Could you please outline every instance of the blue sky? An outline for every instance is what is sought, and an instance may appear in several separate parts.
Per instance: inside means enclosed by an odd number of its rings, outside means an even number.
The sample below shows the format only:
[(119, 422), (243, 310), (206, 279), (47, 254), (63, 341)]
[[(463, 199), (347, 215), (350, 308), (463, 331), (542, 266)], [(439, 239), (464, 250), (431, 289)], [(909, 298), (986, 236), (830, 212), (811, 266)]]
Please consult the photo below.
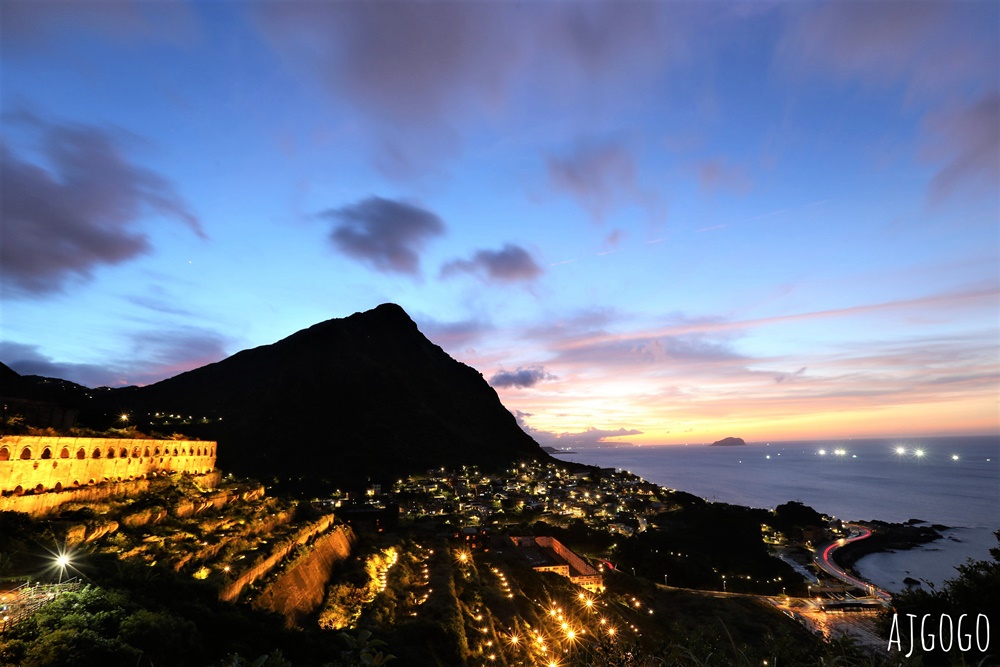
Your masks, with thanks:
[(403, 306), (432, 341), (482, 372), (530, 432), (546, 443), (710, 441), (730, 434), (755, 439), (998, 432), (1000, 371), (1000, 7), (994, 2), (677, 3), (349, 2), (8, 2), (0, 8), (2, 133), (1, 360), (19, 372), (63, 377), (89, 386), (146, 384), (281, 338), (309, 325), (393, 301)]

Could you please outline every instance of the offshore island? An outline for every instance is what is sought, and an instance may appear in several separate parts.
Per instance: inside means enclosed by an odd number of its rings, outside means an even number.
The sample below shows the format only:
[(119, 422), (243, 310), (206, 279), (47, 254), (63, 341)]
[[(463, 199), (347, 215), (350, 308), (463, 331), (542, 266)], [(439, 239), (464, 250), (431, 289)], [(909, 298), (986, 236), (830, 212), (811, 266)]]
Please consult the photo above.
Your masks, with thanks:
[[(892, 616), (929, 603), (996, 614), (997, 563), (971, 564), (943, 591), (891, 597), (850, 571), (851, 551), (888, 539), (893, 549), (934, 538), (936, 526), (843, 523), (801, 503), (787, 502), (769, 510), (713, 503), (680, 490), (657, 486), (626, 472), (559, 461), (525, 434), (478, 372), (455, 361), (424, 337), (402, 309), (389, 303), (367, 312), (322, 323), (280, 341), (146, 387), (89, 389), (59, 379), (20, 375), (0, 364), (0, 395), (4, 406), (0, 452), (0, 665), (260, 665), (477, 665), (908, 665), (905, 657), (886, 648)], [(746, 445), (739, 438), (725, 438), (714, 446)], [(936, 665), (957, 656), (925, 654)]]
[(720, 440), (713, 442), (710, 446), (746, 446), (746, 442), (742, 438), (734, 437), (727, 437)]

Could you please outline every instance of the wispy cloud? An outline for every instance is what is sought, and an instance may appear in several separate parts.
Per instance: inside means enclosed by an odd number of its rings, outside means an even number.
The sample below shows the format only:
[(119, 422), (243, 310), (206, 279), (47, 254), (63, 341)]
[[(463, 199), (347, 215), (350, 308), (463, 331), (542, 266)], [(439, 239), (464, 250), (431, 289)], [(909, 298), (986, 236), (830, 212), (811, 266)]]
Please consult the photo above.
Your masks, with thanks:
[(943, 164), (930, 183), (928, 193), (931, 203), (937, 203), (950, 196), (969, 190), (990, 195), (995, 199), (1000, 193), (1000, 90), (991, 90), (972, 104), (932, 115), (926, 122), (927, 129), (933, 137), (931, 146), (926, 153), (928, 158), (939, 158)]
[(317, 77), (337, 100), (363, 113), (365, 131), (371, 132), (381, 154), (377, 159), (390, 176), (413, 177), (459, 154), (467, 127), (484, 123), (498, 127), (518, 122), (526, 100), (573, 118), (581, 95), (609, 105), (625, 97), (620, 72), (629, 71), (627, 91), (657, 77), (690, 37), (682, 25), (684, 12), (656, 4), (540, 3), (517, 5), (506, 3), (398, 3), (391, 6), (365, 2), (320, 3), (259, 3), (255, 7), (256, 25), (282, 59)]
[(490, 322), (478, 319), (471, 319), (449, 322), (444, 322), (425, 317), (415, 316), (420, 331), (430, 340), (445, 349), (455, 351), (481, 340), (484, 335), (495, 330), (495, 326)]
[(4, 3), (4, 19), (0, 24), (0, 36), (8, 49), (24, 50), (31, 49), (50, 49), (52, 42), (59, 39), (67, 30), (84, 31), (125, 44), (147, 44), (151, 41), (179, 44), (187, 44), (201, 36), (201, 28), (196, 13), (185, 3), (149, 3), (136, 0), (119, 0), (115, 2), (34, 2), (30, 0), (10, 0)]
[(224, 359), (232, 340), (213, 331), (191, 327), (139, 331), (131, 335), (131, 352), (116, 362), (103, 365), (87, 363), (67, 363), (56, 360), (43, 353), (38, 346), (11, 342), (0, 342), (0, 360), (22, 375), (35, 375), (64, 379), (89, 387), (107, 386), (146, 385)]
[(631, 443), (614, 439), (628, 436), (641, 435), (643, 431), (635, 429), (627, 429), (623, 427), (614, 430), (589, 427), (581, 431), (560, 433), (534, 428), (528, 423), (527, 418), (532, 417), (532, 413), (515, 410), (514, 415), (519, 426), (541, 445), (560, 448), (584, 448), (610, 444), (626, 446), (633, 444)]
[(637, 205), (644, 209), (654, 222), (662, 221), (664, 208), (662, 202), (656, 193), (641, 186), (638, 177), (638, 168), (632, 154), (623, 144), (616, 142), (593, 143), (584, 141), (575, 146), (572, 151), (561, 155), (550, 155), (546, 157), (546, 165), (550, 187), (555, 191), (565, 193), (577, 200), (595, 222), (602, 223), (614, 208), (623, 205)]
[(706, 191), (713, 192), (727, 191), (737, 194), (743, 194), (750, 190), (752, 182), (746, 168), (732, 164), (728, 160), (721, 158), (716, 158), (701, 162), (696, 167), (696, 171), (701, 188)]
[(674, 325), (644, 331), (579, 338), (566, 343), (563, 350), (598, 345), (625, 345), (635, 341), (644, 341), (664, 337), (752, 329), (763, 326), (793, 322), (852, 316), (892, 311), (920, 309), (930, 307), (959, 307), (977, 302), (995, 301), (1000, 294), (1000, 288), (987, 287), (965, 291), (930, 295), (913, 299), (884, 302), (817, 311), (812, 311), (745, 320), (704, 321)]
[(831, 2), (823, 4), (793, 7), (789, 27), (779, 48), (780, 57), (786, 67), (814, 75), (818, 68), (846, 80), (855, 79), (878, 85), (904, 82), (915, 95), (936, 95), (954, 92), (973, 81), (996, 81), (998, 63), (996, 57), (996, 23), (999, 17), (995, 3), (899, 2)]

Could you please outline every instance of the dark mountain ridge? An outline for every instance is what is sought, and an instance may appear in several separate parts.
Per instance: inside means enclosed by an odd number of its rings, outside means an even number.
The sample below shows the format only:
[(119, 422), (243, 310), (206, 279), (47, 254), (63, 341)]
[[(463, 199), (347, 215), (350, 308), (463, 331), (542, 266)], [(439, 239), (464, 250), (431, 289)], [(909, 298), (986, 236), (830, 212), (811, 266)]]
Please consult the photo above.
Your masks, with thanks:
[[(173, 428), (188, 435), (219, 441), (219, 468), (260, 478), (305, 478), (356, 487), (369, 481), (389, 481), (407, 473), (435, 467), (471, 464), (494, 469), (524, 458), (549, 458), (522, 429), (478, 371), (457, 361), (426, 339), (401, 307), (385, 303), (369, 311), (319, 323), (275, 343), (245, 350), (226, 359), (148, 386), (79, 392), (80, 425), (106, 428), (115, 415), (127, 411), (137, 428), (167, 431)], [(157, 421), (156, 414), (190, 417), (182, 426)], [(20, 384), (7, 376), (6, 388)]]

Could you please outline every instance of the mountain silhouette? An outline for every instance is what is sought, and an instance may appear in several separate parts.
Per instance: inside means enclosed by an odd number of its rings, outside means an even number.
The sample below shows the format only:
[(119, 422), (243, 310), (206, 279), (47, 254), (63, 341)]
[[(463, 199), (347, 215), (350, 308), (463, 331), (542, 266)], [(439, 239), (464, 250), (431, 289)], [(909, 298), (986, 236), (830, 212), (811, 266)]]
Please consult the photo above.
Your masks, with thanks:
[[(318, 481), (357, 488), (369, 482), (389, 482), (405, 474), (443, 466), (477, 465), (494, 470), (524, 458), (549, 459), (536, 442), (522, 430), (478, 371), (457, 361), (423, 336), (401, 306), (386, 303), (369, 311), (319, 323), (275, 343), (242, 351), (228, 358), (148, 386), (90, 390), (77, 386), (81, 426), (107, 427), (118, 413), (126, 412), (140, 429), (159, 429), (156, 415), (181, 415), (187, 421), (175, 429), (190, 436), (219, 441), (218, 466), (222, 469), (263, 479)], [(12, 378), (5, 367), (0, 370), (6, 395), (30, 380), (51, 384), (52, 380), (30, 376)]]

